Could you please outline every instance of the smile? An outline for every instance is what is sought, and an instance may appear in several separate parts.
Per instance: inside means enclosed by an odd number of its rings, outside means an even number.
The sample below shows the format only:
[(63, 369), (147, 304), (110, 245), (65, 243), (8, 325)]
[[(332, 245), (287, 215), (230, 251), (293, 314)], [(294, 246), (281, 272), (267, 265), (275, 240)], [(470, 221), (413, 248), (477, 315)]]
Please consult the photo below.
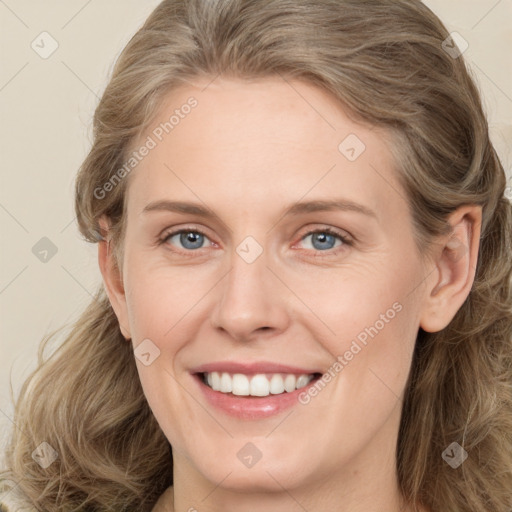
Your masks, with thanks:
[(309, 386), (313, 386), (322, 376), (322, 371), (320, 367), (295, 366), (274, 361), (218, 361), (204, 364), (191, 368), (189, 371), (198, 388), (199, 394), (205, 399), (205, 406), (239, 419), (246, 420), (263, 420), (298, 405), (302, 406), (299, 401), (299, 394), (304, 392)]
[(203, 383), (215, 391), (227, 394), (242, 396), (265, 397), (271, 395), (277, 395), (285, 393), (289, 393), (307, 386), (318, 374), (284, 374), (280, 373), (266, 374), (263, 373), (252, 375), (214, 371), (202, 373)]

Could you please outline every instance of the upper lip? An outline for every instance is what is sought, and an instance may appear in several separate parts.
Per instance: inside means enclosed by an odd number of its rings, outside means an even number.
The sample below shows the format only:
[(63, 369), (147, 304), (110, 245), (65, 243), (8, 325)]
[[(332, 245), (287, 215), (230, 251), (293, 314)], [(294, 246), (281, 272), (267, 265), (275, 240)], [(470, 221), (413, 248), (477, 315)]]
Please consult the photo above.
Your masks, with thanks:
[(309, 369), (266, 361), (251, 362), (220, 361), (203, 364), (190, 370), (191, 373), (204, 373), (219, 372), (249, 374), (278, 373), (286, 373), (299, 375), (306, 374), (323, 373), (317, 369)]

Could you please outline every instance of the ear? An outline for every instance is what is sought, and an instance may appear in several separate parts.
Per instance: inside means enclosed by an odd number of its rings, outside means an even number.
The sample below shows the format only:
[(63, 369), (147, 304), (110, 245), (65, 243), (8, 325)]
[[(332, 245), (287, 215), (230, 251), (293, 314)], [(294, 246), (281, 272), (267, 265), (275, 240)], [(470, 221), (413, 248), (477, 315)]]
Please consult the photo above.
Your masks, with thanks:
[(427, 332), (436, 332), (442, 330), (449, 324), (468, 296), (474, 281), (478, 256), (481, 227), (482, 209), (479, 205), (470, 205), (461, 207), (451, 214), (448, 220), (452, 228), (452, 232), (440, 240), (440, 246), (435, 250), (434, 260), (435, 270), (432, 274), (433, 279), (428, 280), (427, 293), (420, 319), (420, 327)]
[(98, 243), (98, 261), (107, 294), (119, 322), (121, 333), (127, 340), (131, 339), (129, 325), (125, 292), (122, 277), (115, 259), (114, 254), (110, 231), (110, 223), (107, 217), (103, 216), (98, 220), (103, 237)]

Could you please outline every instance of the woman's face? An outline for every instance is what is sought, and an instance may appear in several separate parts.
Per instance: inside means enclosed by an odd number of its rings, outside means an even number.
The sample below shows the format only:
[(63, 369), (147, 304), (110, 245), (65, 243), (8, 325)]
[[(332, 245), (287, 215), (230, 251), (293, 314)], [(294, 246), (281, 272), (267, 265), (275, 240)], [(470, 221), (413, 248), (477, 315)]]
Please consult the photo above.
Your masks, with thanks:
[(129, 178), (121, 305), (116, 312), (132, 338), (142, 387), (155, 416), (173, 448), (175, 464), (190, 477), (234, 489), (281, 490), (340, 481), (350, 482), (393, 465), (403, 394), (409, 372), (415, 339), (421, 320), (426, 271), (415, 245), (405, 194), (396, 179), (389, 144), (380, 131), (351, 122), (338, 103), (326, 93), (303, 82), (274, 79), (247, 81), (220, 79), (192, 84), (171, 92), (152, 125), (134, 148), (147, 147)]

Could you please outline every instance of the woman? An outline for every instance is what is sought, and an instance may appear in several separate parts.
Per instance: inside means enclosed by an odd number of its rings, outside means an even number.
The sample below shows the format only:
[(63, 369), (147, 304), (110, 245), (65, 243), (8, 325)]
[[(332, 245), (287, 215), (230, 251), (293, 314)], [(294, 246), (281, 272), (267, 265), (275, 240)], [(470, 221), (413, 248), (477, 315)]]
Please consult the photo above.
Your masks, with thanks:
[(94, 115), (94, 143), (76, 182), (76, 210), (80, 231), (89, 242), (97, 242), (103, 285), (62, 346), (28, 380), (17, 403), (15, 421), (23, 435), (13, 430), (5, 476), (17, 484), (10, 494), (36, 510), (271, 511), (509, 511), (512, 505), (512, 414), (511, 205), (504, 196), (505, 174), (489, 138), (479, 95), (449, 34), (434, 14), (420, 2), (383, 0), (372, 2), (317, 0), (218, 1), (164, 0), (128, 44)]

